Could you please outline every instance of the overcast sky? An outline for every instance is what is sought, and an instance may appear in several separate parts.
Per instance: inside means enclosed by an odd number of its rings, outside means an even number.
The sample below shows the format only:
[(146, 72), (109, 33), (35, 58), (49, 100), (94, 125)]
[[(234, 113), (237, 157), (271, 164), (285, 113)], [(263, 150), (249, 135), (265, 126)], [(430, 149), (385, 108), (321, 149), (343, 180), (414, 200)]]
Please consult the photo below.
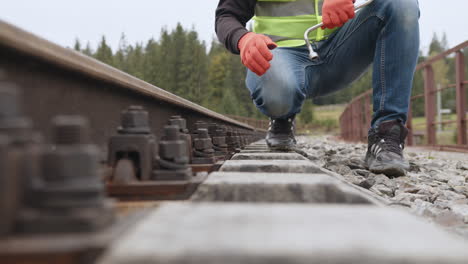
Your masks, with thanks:
[[(176, 1), (160, 0), (82, 0), (78, 1), (56, 0), (3, 0), (0, 9), (0, 19), (4, 20), (52, 41), (64, 46), (72, 46), (76, 37), (85, 42), (89, 41), (94, 48), (101, 36), (105, 35), (113, 48), (117, 47), (121, 33), (124, 31), (130, 43), (146, 41), (152, 37), (157, 39), (162, 27), (173, 28), (179, 21), (186, 27), (194, 26), (199, 33), (201, 38), (209, 43), (214, 36), (214, 13), (218, 0), (180, 0)], [(453, 46), (468, 39), (468, 0), (419, 0), (421, 11), (421, 48), (426, 51), (434, 32), (438, 34), (446, 32), (449, 44)]]

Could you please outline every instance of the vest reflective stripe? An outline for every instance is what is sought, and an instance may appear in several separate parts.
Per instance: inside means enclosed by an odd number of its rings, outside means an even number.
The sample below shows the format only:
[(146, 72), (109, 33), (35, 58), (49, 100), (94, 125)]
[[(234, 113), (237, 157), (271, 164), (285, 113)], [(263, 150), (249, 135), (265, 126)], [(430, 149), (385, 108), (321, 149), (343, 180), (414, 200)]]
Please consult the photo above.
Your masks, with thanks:
[[(323, 4), (323, 0), (258, 0), (256, 5), (253, 30), (254, 32), (267, 35), (281, 47), (289, 47), (300, 46), (305, 44), (303, 37), (305, 30), (310, 27), (321, 22), (321, 12)], [(311, 40), (317, 41), (325, 39), (337, 29), (329, 30), (330, 29), (322, 30), (320, 29), (313, 32), (309, 35)]]

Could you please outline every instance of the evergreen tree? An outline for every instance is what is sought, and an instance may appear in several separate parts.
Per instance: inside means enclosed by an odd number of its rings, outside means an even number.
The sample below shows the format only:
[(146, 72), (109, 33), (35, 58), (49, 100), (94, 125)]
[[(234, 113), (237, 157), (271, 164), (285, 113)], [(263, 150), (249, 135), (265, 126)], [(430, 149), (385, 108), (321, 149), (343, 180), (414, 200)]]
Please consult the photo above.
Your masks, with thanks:
[(107, 44), (106, 41), (105, 36), (102, 36), (101, 41), (94, 55), (95, 58), (105, 63), (110, 65), (114, 65), (113, 61), (113, 57), (112, 50)]
[(137, 43), (136, 42), (135, 47), (130, 47), (128, 53), (127, 63), (128, 67), (129, 68), (128, 73), (140, 79), (144, 79), (144, 57), (143, 48), (141, 43)]
[(122, 33), (120, 38), (119, 43), (118, 49), (114, 55), (114, 66), (118, 68), (123, 71), (128, 72), (130, 71), (129, 67), (127, 63), (129, 50), (129, 47), (124, 33)]
[(434, 33), (429, 47), (429, 54), (437, 54), (442, 52), (446, 49), (447, 43), (446, 35), (444, 32), (442, 40), (439, 40), (438, 34)]
[(94, 57), (94, 53), (89, 42), (88, 41), (84, 50), (81, 50), (82, 53), (88, 56)]
[(144, 68), (143, 70), (144, 80), (150, 83), (157, 84), (158, 82), (160, 86), (160, 84), (158, 79), (158, 75), (161, 69), (165, 65), (161, 65), (159, 60), (160, 54), (161, 49), (159, 43), (152, 38), (147, 43), (144, 52), (145, 53), (144, 60)]
[(170, 37), (169, 46), (164, 47), (168, 52), (168, 61), (167, 65), (170, 70), (166, 72), (168, 81), (167, 89), (172, 92), (178, 95), (183, 96), (184, 92), (184, 88), (182, 83), (184, 82), (183, 78), (186, 77), (181, 73), (184, 71), (183, 67), (190, 67), (184, 64), (184, 60), (182, 53), (184, 53), (186, 38), (186, 33), (181, 24), (179, 22), (173, 32), (172, 30)]
[(154, 74), (154, 77), (156, 81), (154, 84), (165, 89), (169, 91), (173, 91), (174, 84), (171, 78), (171, 72), (174, 70), (172, 53), (173, 53), (172, 41), (171, 37), (166, 29), (162, 29), (160, 38), (159, 47), (159, 53), (157, 57), (151, 62), (157, 64), (154, 66), (159, 68)]
[(77, 51), (81, 51), (81, 44), (78, 38), (76, 38), (75, 41), (74, 46), (74, 50)]
[(204, 43), (198, 40), (198, 34), (193, 29), (189, 32), (186, 32), (184, 47), (185, 47), (181, 52), (181, 60), (179, 76), (180, 76), (179, 89), (184, 91), (185, 97), (190, 100), (198, 103), (201, 102), (202, 96), (202, 89), (205, 84), (203, 75), (206, 75), (206, 48)]
[(208, 53), (204, 42), (198, 39), (198, 35), (194, 29), (186, 30), (179, 24), (170, 32), (166, 29), (162, 29), (159, 40), (151, 39), (144, 45), (141, 43), (129, 44), (126, 39), (126, 35), (122, 33), (117, 50), (113, 53), (104, 35), (99, 43), (97, 48), (94, 52), (88, 42), (85, 49), (81, 48), (81, 44), (74, 45), (81, 50), (81, 52), (148, 82), (208, 108), (222, 113), (255, 117), (264, 117), (253, 105), (248, 89), (245, 88), (246, 68), (241, 64), (239, 56), (230, 54), (218, 41), (213, 41)]
[[(206, 106), (217, 111), (221, 111), (222, 106), (220, 103), (223, 97), (223, 90), (226, 83), (225, 81), (228, 73), (228, 54), (223, 52), (218, 53), (220, 54), (212, 54), (210, 60), (208, 68), (208, 92), (202, 102)], [(216, 101), (218, 103), (212, 103)]]

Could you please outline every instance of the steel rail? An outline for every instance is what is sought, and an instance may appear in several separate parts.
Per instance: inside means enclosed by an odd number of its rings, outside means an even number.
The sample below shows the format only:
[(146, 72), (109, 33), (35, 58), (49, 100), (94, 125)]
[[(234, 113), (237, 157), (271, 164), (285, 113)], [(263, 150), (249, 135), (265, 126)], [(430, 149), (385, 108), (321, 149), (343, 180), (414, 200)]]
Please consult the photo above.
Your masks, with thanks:
[(158, 136), (171, 115), (181, 115), (185, 118), (190, 129), (197, 120), (209, 122), (216, 122), (236, 129), (255, 130), (255, 128), (246, 124), (212, 111), (141, 80), (101, 62), (68, 48), (64, 48), (0, 20), (0, 80), (15, 83), (23, 89), (25, 102), (26, 114), (32, 117), (38, 130), (49, 137), (49, 129), (46, 125), (52, 116), (59, 114), (82, 114), (89, 118), (93, 129), (92, 140), (101, 146), (105, 146), (108, 138), (119, 124), (119, 112), (130, 105), (142, 105), (149, 111), (153, 130)]

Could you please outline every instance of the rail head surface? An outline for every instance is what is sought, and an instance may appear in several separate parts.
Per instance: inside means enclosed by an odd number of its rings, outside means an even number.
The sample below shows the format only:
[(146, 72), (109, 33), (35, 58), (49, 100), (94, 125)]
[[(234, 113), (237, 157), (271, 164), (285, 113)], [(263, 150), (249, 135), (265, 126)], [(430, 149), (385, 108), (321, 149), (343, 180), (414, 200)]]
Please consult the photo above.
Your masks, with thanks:
[(218, 119), (249, 130), (255, 130), (255, 128), (243, 123), (210, 110), (180, 97), (119, 70), (92, 58), (71, 49), (60, 46), (14, 26), (4, 21), (0, 20), (0, 45), (11, 48), (17, 51), (40, 59), (52, 64), (89, 77), (114, 84), (123, 87), (140, 94), (152, 97), (156, 99), (194, 111), (212, 118)]

